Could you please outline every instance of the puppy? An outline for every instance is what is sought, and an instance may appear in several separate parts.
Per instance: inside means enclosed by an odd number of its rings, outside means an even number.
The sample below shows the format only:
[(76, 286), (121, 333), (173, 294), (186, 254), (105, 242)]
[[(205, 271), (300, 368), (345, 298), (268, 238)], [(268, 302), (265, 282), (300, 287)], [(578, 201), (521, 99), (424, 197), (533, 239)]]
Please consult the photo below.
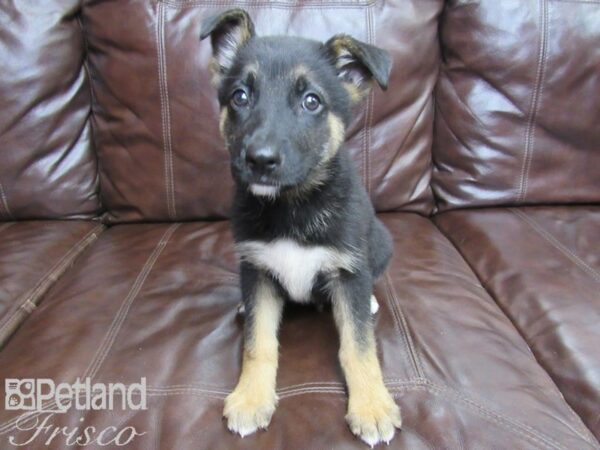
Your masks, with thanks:
[(213, 56), (210, 67), (220, 106), (220, 130), (231, 156), (231, 170), (236, 186), (232, 220), (234, 236), (241, 263), (240, 272), (245, 320), (244, 348), (241, 374), (236, 388), (225, 400), (224, 414), (230, 430), (244, 436), (268, 425), (277, 404), (276, 377), (278, 362), (278, 331), (284, 301), (307, 302), (318, 296), (330, 299), (340, 338), (339, 357), (348, 387), (349, 399), (346, 419), (352, 432), (370, 445), (390, 441), (401, 424), (400, 411), (384, 384), (376, 350), (371, 311), (373, 282), (385, 269), (392, 254), (392, 241), (388, 232), (376, 217), (368, 196), (347, 153), (340, 150), (353, 108), (368, 92), (373, 80), (386, 89), (392, 62), (385, 51), (345, 35), (335, 35), (325, 43), (294, 37), (256, 37), (250, 16), (242, 9), (232, 9), (208, 19), (202, 24), (201, 39), (211, 38)]

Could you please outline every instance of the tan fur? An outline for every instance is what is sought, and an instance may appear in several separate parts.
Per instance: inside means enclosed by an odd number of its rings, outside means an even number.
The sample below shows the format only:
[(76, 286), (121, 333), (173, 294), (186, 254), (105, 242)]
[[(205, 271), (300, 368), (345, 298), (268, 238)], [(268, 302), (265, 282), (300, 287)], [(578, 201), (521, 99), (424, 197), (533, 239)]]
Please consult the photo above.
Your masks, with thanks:
[(330, 135), (327, 143), (324, 149), (318, 166), (314, 172), (311, 178), (301, 185), (285, 191), (283, 194), (293, 200), (302, 198), (313, 189), (322, 185), (327, 179), (328, 175), (326, 163), (336, 154), (345, 138), (345, 128), (342, 120), (336, 115), (332, 113), (328, 113), (327, 121)]
[[(344, 35), (340, 35), (331, 40), (330, 46), (337, 59), (336, 66), (340, 69), (346, 64), (345, 60), (358, 51), (356, 44), (350, 37)], [(350, 97), (352, 103), (354, 104), (358, 103), (364, 99), (372, 89), (372, 83), (366, 79), (360, 86), (358, 86), (350, 82), (344, 82), (343, 85)]]
[(352, 103), (356, 103), (362, 99), (363, 97), (361, 90), (358, 89), (358, 87), (351, 83), (343, 83), (343, 85), (345, 89), (349, 95), (352, 102)]
[(292, 78), (298, 79), (298, 78), (302, 77), (306, 77), (309, 75), (310, 71), (305, 65), (301, 64), (296, 66), (292, 69)]
[[(307, 67), (303, 64), (299, 64), (293, 68), (290, 75), (293, 80), (297, 81), (302, 78), (309, 83), (314, 83), (314, 73)], [(327, 101), (326, 93), (324, 91), (321, 95), (325, 96), (324, 100)]]
[(209, 72), (211, 76), (211, 80), (210, 81), (212, 86), (217, 90), (221, 82), (222, 77), (222, 73), (221, 68), (215, 57), (211, 57), (209, 61), (208, 66)]
[(327, 120), (330, 134), (328, 142), (327, 149), (325, 157), (327, 161), (332, 158), (337, 152), (344, 141), (345, 137), (345, 127), (343, 122), (340, 117), (332, 113), (328, 113)]
[(258, 75), (260, 68), (258, 61), (255, 61), (251, 63), (246, 65), (243, 69), (243, 73), (242, 78), (243, 78), (249, 75), (248, 74), (252, 73), (255, 77)]
[(221, 135), (225, 140), (225, 128), (228, 118), (228, 111), (227, 107), (222, 107), (219, 116), (219, 130)]
[(360, 102), (367, 96), (370, 91), (372, 87), (372, 83), (368, 82), (363, 84), (364, 86), (359, 87), (352, 83), (343, 82), (343, 86), (349, 95), (352, 103), (355, 104)]
[(350, 52), (348, 51), (356, 46), (350, 37), (345, 35), (338, 35), (333, 39), (331, 43), (331, 47), (336, 55), (339, 56), (346, 52)]
[(252, 36), (250, 31), (251, 29), (251, 25), (248, 20), (249, 20), (247, 16), (243, 16), (243, 22), (241, 28), (241, 32), (240, 37), (242, 45), (243, 44), (247, 42)]
[(278, 296), (270, 282), (263, 280), (258, 283), (256, 294), (256, 303), (253, 311), (254, 317), (253, 326), (247, 335), (247, 339), (244, 344), (244, 351), (242, 365), (242, 371), (237, 385), (233, 392), (226, 398), (223, 415), (228, 418), (228, 427), (231, 431), (236, 432), (243, 436), (251, 433), (260, 428), (266, 428), (276, 407), (277, 397), (275, 392), (278, 361), (278, 346), (277, 333), (282, 311), (282, 299)]
[[(213, 87), (218, 88), (221, 82), (223, 73), (223, 69), (215, 57), (213, 56), (209, 61), (208, 67), (211, 75), (211, 83)], [(239, 27), (239, 38), (238, 47), (242, 46), (249, 41), (252, 37), (252, 31), (251, 33), (252, 26), (249, 22), (247, 17), (243, 15), (239, 17), (242, 21)]]
[(336, 286), (333, 292), (333, 307), (335, 320), (340, 334), (340, 347), (339, 356), (341, 365), (344, 372), (349, 393), (348, 409), (346, 419), (352, 432), (370, 445), (374, 445), (379, 442), (389, 442), (393, 437), (396, 429), (401, 426), (400, 411), (384, 384), (376, 350), (375, 340), (372, 328), (368, 329), (363, 341), (359, 341), (355, 333), (354, 323), (346, 298), (345, 300), (342, 286)]

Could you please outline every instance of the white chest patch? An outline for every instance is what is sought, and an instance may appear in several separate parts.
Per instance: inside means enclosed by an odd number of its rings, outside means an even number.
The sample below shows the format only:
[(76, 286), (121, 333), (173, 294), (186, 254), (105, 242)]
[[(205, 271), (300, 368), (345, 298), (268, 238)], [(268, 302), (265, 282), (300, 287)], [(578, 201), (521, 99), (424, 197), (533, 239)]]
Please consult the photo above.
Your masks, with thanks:
[(237, 249), (241, 258), (271, 273), (283, 286), (294, 301), (301, 302), (308, 302), (317, 275), (322, 272), (329, 273), (341, 269), (352, 271), (355, 261), (353, 256), (328, 247), (318, 246), (304, 246), (291, 239), (280, 239), (271, 242), (247, 241), (237, 245)]

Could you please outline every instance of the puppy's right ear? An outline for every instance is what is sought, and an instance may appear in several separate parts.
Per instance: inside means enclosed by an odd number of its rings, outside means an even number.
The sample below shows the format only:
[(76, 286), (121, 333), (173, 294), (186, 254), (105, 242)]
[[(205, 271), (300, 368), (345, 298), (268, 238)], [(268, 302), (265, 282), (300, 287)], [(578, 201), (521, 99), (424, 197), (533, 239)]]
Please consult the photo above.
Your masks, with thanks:
[(211, 36), (213, 56), (210, 66), (213, 79), (213, 84), (218, 85), (222, 76), (232, 67), (236, 55), (239, 49), (247, 43), (255, 34), (254, 29), (254, 25), (247, 12), (241, 9), (231, 9), (214, 16), (205, 19), (201, 27), (200, 41)]

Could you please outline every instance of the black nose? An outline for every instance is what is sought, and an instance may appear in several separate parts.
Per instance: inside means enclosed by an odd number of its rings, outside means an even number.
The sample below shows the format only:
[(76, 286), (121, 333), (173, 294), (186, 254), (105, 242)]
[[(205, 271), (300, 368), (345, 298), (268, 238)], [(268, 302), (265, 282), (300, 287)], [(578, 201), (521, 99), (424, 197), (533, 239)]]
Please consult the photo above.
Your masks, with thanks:
[(250, 148), (247, 149), (246, 158), (246, 162), (249, 167), (254, 170), (265, 171), (272, 171), (278, 167), (281, 163), (281, 157), (279, 153), (270, 147), (261, 147), (256, 149)]

